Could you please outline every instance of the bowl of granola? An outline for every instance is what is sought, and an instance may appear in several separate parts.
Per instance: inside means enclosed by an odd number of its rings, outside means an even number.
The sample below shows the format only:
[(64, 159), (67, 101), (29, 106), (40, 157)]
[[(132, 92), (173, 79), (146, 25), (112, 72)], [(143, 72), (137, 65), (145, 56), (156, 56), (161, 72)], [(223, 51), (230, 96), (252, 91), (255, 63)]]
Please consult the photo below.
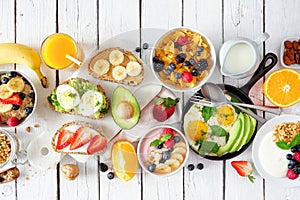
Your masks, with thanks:
[(181, 92), (198, 89), (209, 79), (213, 72), (216, 64), (216, 55), (214, 47), (212, 43), (206, 35), (198, 31), (187, 28), (177, 28), (169, 31), (159, 38), (151, 52), (150, 63), (154, 76), (165, 86), (170, 89)]
[(34, 84), (23, 74), (19, 72), (15, 71), (0, 71), (0, 128), (6, 128), (19, 126), (25, 123), (31, 116), (34, 112), (37, 104), (36, 91)]

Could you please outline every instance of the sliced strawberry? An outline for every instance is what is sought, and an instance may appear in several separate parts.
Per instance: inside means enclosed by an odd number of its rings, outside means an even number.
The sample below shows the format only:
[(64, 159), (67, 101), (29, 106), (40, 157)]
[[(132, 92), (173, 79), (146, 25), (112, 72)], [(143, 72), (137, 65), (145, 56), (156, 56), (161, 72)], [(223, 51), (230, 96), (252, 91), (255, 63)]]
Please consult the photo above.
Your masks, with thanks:
[(232, 161), (231, 164), (236, 171), (237, 171), (239, 175), (244, 177), (247, 176), (249, 180), (253, 183), (255, 178), (251, 175), (253, 171), (252, 165), (247, 161)]
[(107, 143), (107, 142), (106, 138), (100, 135), (95, 135), (91, 140), (91, 141), (87, 149), (87, 153), (90, 154), (96, 153), (97, 152), (105, 148)]
[(21, 99), (18, 93), (14, 93), (13, 95), (6, 99), (1, 99), (0, 97), (0, 103), (5, 104), (9, 104), (22, 105), (23, 100)]
[(73, 141), (73, 136), (74, 136), (73, 132), (72, 132), (68, 130), (62, 129), (59, 134), (58, 137), (56, 148), (58, 150), (64, 149), (66, 147)]
[(86, 144), (90, 141), (92, 137), (92, 133), (89, 132), (88, 128), (86, 128), (82, 126), (80, 127), (76, 130), (76, 131), (74, 135), (73, 141), (71, 143), (70, 150), (73, 150), (78, 148)]

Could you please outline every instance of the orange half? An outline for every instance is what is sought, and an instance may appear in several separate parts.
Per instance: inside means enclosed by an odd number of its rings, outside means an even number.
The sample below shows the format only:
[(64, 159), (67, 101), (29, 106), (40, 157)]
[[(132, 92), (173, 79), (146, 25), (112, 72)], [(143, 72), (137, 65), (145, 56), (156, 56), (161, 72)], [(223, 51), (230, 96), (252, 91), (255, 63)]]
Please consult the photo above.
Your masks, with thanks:
[(118, 178), (122, 179), (121, 180), (126, 182), (132, 179), (136, 174), (136, 172), (138, 167), (138, 163), (136, 151), (133, 145), (129, 141), (123, 140), (119, 140), (113, 144), (112, 151), (112, 162), (114, 170)]
[(291, 106), (299, 102), (300, 100), (300, 74), (296, 71), (291, 69), (285, 68), (287, 69), (278, 70), (270, 74), (267, 78), (264, 83), (264, 94), (271, 103), (275, 105), (283, 108)]

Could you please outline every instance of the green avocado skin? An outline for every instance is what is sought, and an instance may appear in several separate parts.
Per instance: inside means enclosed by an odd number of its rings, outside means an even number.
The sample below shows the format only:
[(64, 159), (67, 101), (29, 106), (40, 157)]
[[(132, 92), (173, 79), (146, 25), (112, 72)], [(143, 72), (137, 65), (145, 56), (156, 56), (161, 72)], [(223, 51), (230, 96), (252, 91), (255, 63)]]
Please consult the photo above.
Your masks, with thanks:
[[(111, 104), (112, 110), (112, 116), (115, 122), (120, 128), (125, 129), (130, 129), (134, 127), (138, 122), (140, 118), (140, 107), (138, 102), (135, 97), (129, 90), (122, 86), (118, 86), (114, 91), (112, 97), (112, 106)], [(125, 102), (129, 103), (132, 107), (133, 108), (133, 112), (132, 117), (128, 119), (120, 118), (117, 113), (118, 107), (121, 102)]]
[(240, 135), (241, 131), (243, 127), (242, 121), (238, 116), (238, 118), (234, 123), (232, 127), (229, 132), (229, 137), (227, 143), (223, 146), (220, 147), (217, 153), (217, 155), (221, 156), (222, 155), (229, 152), (229, 151), (234, 145), (238, 139)]

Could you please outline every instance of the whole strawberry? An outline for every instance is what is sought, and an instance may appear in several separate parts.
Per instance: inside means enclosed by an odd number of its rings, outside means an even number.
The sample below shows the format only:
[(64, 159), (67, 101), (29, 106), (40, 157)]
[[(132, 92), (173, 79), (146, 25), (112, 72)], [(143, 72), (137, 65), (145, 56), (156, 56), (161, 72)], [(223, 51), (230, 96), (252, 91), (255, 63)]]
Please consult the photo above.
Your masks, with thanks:
[(162, 122), (168, 119), (172, 116), (175, 111), (175, 107), (178, 102), (179, 102), (179, 98), (173, 99), (169, 97), (167, 98), (158, 98), (155, 103), (155, 105), (153, 109), (153, 117), (158, 121)]

